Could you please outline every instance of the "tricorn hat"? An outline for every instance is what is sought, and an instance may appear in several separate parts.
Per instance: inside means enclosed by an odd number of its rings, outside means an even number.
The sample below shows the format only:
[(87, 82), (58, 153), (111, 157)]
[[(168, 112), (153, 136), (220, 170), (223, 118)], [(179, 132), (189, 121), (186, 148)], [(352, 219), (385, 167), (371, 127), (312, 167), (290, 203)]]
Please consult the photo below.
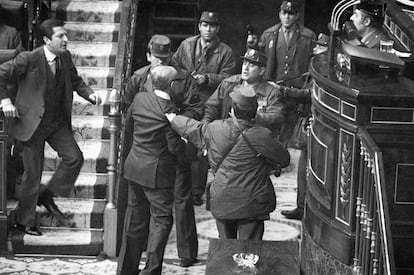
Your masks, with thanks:
[(361, 3), (357, 4), (355, 7), (355, 8), (368, 15), (373, 17), (374, 21), (375, 19), (377, 23), (382, 24), (384, 19), (383, 14), (382, 4), (371, 1), (361, 1)]
[(199, 21), (201, 22), (205, 22), (213, 24), (219, 24), (219, 17), (217, 12), (209, 11), (203, 11), (202, 13)]
[(242, 85), (238, 85), (233, 88), (233, 90), (230, 94), (231, 100), (232, 98), (233, 103), (235, 103), (239, 109), (247, 111), (253, 111), (257, 110), (258, 105), (257, 101), (257, 97), (256, 94), (251, 86)]
[(148, 44), (148, 49), (152, 55), (156, 56), (157, 57), (167, 57), (171, 55), (170, 48), (171, 50), (171, 41), (168, 37), (163, 35), (162, 35), (157, 34), (153, 35)]
[(298, 11), (298, 5), (297, 1), (290, 0), (287, 0), (283, 1), (280, 7), (281, 10), (288, 12), (297, 13)]
[(255, 49), (248, 49), (243, 57), (242, 55), (241, 58), (250, 62), (254, 64), (262, 67), (266, 66), (266, 59), (267, 61), (265, 54)]

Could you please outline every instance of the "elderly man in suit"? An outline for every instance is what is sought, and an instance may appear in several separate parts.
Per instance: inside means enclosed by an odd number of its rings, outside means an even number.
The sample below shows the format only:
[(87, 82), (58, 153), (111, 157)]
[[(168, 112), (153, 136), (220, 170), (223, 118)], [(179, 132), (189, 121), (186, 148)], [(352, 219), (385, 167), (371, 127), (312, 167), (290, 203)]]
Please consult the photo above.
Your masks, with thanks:
[[(56, 215), (63, 215), (53, 201), (53, 195), (67, 195), (73, 187), (83, 163), (83, 156), (72, 134), (71, 123), (71, 114), (74, 89), (81, 96), (92, 103), (99, 103), (99, 97), (84, 82), (78, 74), (70, 55), (66, 48), (68, 39), (62, 20), (48, 19), (41, 24), (39, 29), (45, 45), (30, 52), (22, 52), (13, 59), (0, 65), (0, 99), (3, 112), (6, 118), (15, 117), (15, 123), (11, 132), (15, 138), (23, 143), (23, 154), (24, 172), (22, 180), (21, 193), (18, 204), (16, 216), (16, 228), (24, 233), (38, 236), (42, 234), (35, 225), (35, 218), (36, 204), (45, 206), (48, 211)], [(62, 159), (51, 180), (47, 183), (46, 187), (39, 190), (43, 166), (45, 141), (49, 143)], [(17, 75), (18, 89), (13, 102), (7, 93), (6, 82)]]
[[(161, 65), (152, 68), (150, 74), (152, 81), (153, 91), (141, 91), (135, 97), (128, 111), (126, 123), (126, 129), (132, 129), (133, 143), (124, 165), (124, 178), (128, 180), (128, 204), (125, 219), (125, 224), (123, 238), (118, 261), (117, 274), (137, 274), (142, 251), (147, 251), (147, 258), (146, 265), (140, 274), (161, 274), (164, 251), (173, 222), (172, 210), (174, 203), (174, 187), (177, 159), (182, 153), (184, 144), (180, 137), (173, 131), (164, 115), (167, 112), (176, 112), (177, 109), (171, 99), (171, 92), (174, 88), (174, 84), (178, 74), (174, 67)], [(128, 126), (132, 123), (133, 127)]]
[[(175, 188), (175, 212), (178, 256), (181, 260), (180, 265), (184, 267), (191, 266), (197, 261), (198, 247), (198, 243), (191, 188), (191, 184), (190, 163), (188, 158), (184, 158), (179, 161), (177, 166)], [(138, 92), (153, 91), (153, 83), (150, 72), (152, 68), (162, 65), (170, 65), (171, 61), (171, 42), (169, 38), (163, 35), (154, 34), (148, 44), (147, 60), (151, 63), (135, 71), (132, 75), (122, 99), (124, 108), (126, 110)], [(176, 88), (171, 93), (171, 99), (177, 107), (179, 113), (196, 119), (200, 119), (203, 111), (196, 83), (189, 73), (183, 69), (173, 66), (177, 71), (177, 75), (175, 81)], [(130, 141), (126, 141), (127, 145), (124, 151), (128, 153), (130, 145)], [(125, 135), (126, 140), (131, 137)], [(187, 145), (186, 149), (190, 148)]]

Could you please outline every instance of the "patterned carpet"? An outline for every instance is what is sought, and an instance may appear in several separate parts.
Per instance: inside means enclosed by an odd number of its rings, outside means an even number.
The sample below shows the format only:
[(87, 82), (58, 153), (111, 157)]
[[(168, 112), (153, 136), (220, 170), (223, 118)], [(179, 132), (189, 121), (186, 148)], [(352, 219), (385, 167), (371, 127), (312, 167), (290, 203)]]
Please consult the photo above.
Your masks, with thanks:
[[(86, 274), (95, 275), (110, 275), (115, 274), (116, 268), (116, 260), (89, 257), (78, 258), (74, 257), (60, 258), (50, 257), (42, 255), (38, 256), (28, 255), (17, 255), (14, 257), (0, 257), (0, 274), (21, 275), (44, 275), (48, 274), (59, 275), (81, 275)], [(273, 178), (273, 181), (277, 196), (277, 208), (271, 215), (271, 219), (265, 223), (265, 231), (264, 240), (296, 240), (300, 234), (300, 222), (296, 221), (286, 220), (280, 213), (281, 210), (295, 208), (296, 200), (296, 170), (298, 155), (298, 151), (290, 150), (294, 169), (285, 172), (278, 178)], [(179, 266), (179, 260), (177, 256), (175, 227), (173, 227), (165, 253), (165, 257), (163, 270), (163, 274), (190, 275), (195, 275), (204, 274), (207, 257), (208, 253), (209, 239), (218, 237), (214, 220), (209, 212), (205, 210), (205, 206), (195, 207), (199, 243), (199, 254), (198, 259), (201, 261), (194, 266), (187, 268), (183, 268)], [(145, 258), (141, 263), (143, 268)]]

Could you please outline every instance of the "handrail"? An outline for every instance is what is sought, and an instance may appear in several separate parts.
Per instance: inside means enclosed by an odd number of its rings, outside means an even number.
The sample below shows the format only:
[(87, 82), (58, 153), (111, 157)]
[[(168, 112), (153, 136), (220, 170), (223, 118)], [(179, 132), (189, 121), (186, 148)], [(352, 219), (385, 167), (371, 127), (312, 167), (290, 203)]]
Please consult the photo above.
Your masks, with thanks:
[(132, 61), (134, 45), (138, 6), (139, 0), (124, 0), (122, 3), (121, 18), (119, 34), (118, 49), (115, 68), (114, 88), (109, 97), (110, 111), (108, 115), (110, 122), (109, 130), (110, 134), (110, 151), (107, 168), (108, 174), (108, 190), (107, 203), (105, 208), (104, 229), (104, 253), (108, 256), (115, 257), (117, 248), (117, 226), (118, 214), (117, 203), (115, 195), (115, 188), (120, 182), (120, 170), (121, 165), (120, 161), (121, 141), (120, 132), (122, 121), (121, 122), (120, 99), (121, 95), (126, 87), (126, 83), (132, 71)]
[(393, 244), (390, 226), (390, 222), (385, 181), (384, 168), (382, 154), (378, 147), (368, 132), (364, 127), (360, 127), (357, 134), (360, 141), (360, 151), (361, 159), (359, 184), (358, 193), (356, 204), (356, 227), (355, 250), (354, 264), (353, 268), (354, 274), (380, 274), (391, 275), (395, 274), (395, 266)]

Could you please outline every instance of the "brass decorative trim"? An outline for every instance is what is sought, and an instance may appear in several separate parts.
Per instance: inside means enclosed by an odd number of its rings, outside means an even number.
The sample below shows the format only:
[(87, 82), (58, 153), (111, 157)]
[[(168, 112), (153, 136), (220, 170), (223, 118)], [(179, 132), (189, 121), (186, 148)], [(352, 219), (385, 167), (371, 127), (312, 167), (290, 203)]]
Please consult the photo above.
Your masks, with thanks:
[[(346, 118), (352, 121), (356, 121), (357, 108), (356, 105), (349, 103), (345, 101), (341, 100), (341, 116)], [(352, 116), (350, 116), (344, 112), (344, 108), (345, 110), (346, 108), (350, 108), (351, 110), (349, 111), (353, 111), (353, 112)], [(347, 106), (349, 107), (345, 107), (345, 105)]]
[(317, 174), (315, 170), (313, 169), (312, 164), (312, 151), (310, 151), (310, 157), (309, 168), (313, 176), (324, 185), (327, 177), (327, 171), (328, 153), (328, 146), (321, 141), (317, 136), (313, 130), (313, 126), (310, 130), (311, 132), (311, 140), (313, 136), (315, 140), (315, 141), (325, 149), (324, 154), (325, 164), (323, 173), (324, 173), (323, 177), (325, 178), (323, 179), (321, 179)]
[[(414, 124), (414, 108), (408, 108), (388, 107), (371, 107), (371, 115), (370, 119), (371, 123), (382, 124), (394, 124), (409, 125)], [(391, 115), (403, 115), (407, 116), (405, 120), (399, 119), (401, 120), (393, 119)], [(384, 120), (383, 117), (387, 116), (391, 119)], [(402, 114), (405, 112), (407, 114)], [(397, 114), (397, 112), (401, 113)]]
[[(394, 204), (405, 205), (414, 205), (414, 198), (413, 196), (412, 201), (399, 201), (398, 197), (399, 197), (398, 191), (399, 183), (398, 181), (400, 177), (399, 177), (402, 172), (401, 168), (405, 166), (406, 167), (411, 170), (411, 174), (412, 178), (408, 178), (407, 183), (412, 189), (412, 180), (414, 177), (414, 163), (397, 163), (396, 168), (395, 177), (394, 200)], [(401, 182), (400, 182), (401, 185), (405, 183)]]
[[(351, 132), (345, 130), (341, 128), (339, 136), (339, 143), (338, 166), (337, 191), (337, 199), (335, 203), (335, 219), (348, 226), (350, 225), (350, 221), (352, 208), (352, 198), (354, 182), (353, 177), (354, 179), (353, 159), (355, 151), (356, 144), (355, 134)], [(342, 218), (340, 211), (340, 206), (342, 209)], [(347, 135), (349, 138), (344, 137)], [(348, 210), (347, 212), (344, 210)], [(346, 213), (346, 217), (344, 216)]]
[[(340, 98), (335, 96), (323, 89), (324, 88), (319, 87), (319, 101), (321, 104), (322, 105), (328, 109), (338, 114), (340, 113)], [(326, 99), (324, 102), (324, 95), (326, 95), (325, 99), (330, 98), (336, 101), (337, 102), (333, 102), (333, 103), (338, 106), (330, 106)]]

